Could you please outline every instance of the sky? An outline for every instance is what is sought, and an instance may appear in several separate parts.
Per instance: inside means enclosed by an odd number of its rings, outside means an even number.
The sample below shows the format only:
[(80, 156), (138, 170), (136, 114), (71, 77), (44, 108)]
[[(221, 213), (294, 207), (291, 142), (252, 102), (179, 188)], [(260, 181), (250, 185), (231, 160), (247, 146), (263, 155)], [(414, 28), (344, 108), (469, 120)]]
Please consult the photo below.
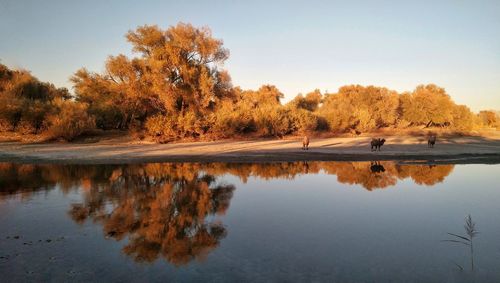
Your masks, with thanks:
[(456, 103), (468, 105), (474, 112), (483, 109), (500, 109), (500, 1), (376, 1), (190, 1), (77, 1), (69, 0), (55, 1), (0, 0), (0, 62), (12, 68), (29, 69), (37, 78), (71, 89), (69, 77), (82, 66), (91, 71), (102, 72), (107, 56), (116, 54), (134, 55), (124, 36), (127, 31), (145, 24), (155, 24), (165, 29), (180, 22), (210, 27), (214, 37), (222, 39), (225, 47), (230, 50), (230, 56), (224, 65), (231, 75), (234, 85), (247, 89), (255, 89), (264, 84), (275, 84), (285, 95), (286, 102), (299, 93), (306, 93), (318, 88), (322, 91), (335, 92), (340, 86), (354, 84), (384, 86), (397, 91), (410, 91), (420, 84), (434, 83), (446, 89)]

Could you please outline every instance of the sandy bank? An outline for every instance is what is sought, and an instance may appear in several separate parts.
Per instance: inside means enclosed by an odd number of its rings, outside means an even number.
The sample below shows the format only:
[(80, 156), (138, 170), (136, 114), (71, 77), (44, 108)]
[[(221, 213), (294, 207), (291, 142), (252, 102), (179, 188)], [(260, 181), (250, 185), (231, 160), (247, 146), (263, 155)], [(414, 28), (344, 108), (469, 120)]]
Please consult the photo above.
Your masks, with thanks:
[(263, 162), (286, 161), (321, 160), (349, 161), (394, 160), (420, 161), (442, 163), (500, 163), (500, 139), (496, 138), (470, 137), (463, 137), (440, 139), (434, 149), (428, 149), (425, 138), (405, 136), (406, 137), (389, 137), (381, 152), (371, 152), (368, 137), (311, 139), (310, 150), (304, 152), (301, 148), (301, 139), (232, 141), (204, 142), (166, 144), (154, 144), (129, 142), (122, 139), (112, 139), (95, 143), (64, 143), (24, 144), (16, 142), (6, 142), (0, 143), (0, 162), (61, 163), (101, 164), (122, 163), (167, 162)]

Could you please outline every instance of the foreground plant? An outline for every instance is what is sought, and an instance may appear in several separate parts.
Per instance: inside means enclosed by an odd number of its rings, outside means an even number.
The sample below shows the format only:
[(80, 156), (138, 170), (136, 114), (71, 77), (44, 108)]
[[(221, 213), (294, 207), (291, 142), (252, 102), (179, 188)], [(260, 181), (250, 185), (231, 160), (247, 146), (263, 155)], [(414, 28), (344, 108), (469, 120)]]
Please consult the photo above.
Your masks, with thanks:
[[(443, 241), (463, 244), (469, 247), (470, 247), (470, 253), (471, 269), (473, 272), (474, 268), (473, 243), (473, 239), (479, 232), (476, 230), (475, 225), (476, 223), (472, 221), (471, 215), (469, 214), (466, 218), (464, 228), (466, 232), (466, 236), (463, 236), (452, 233), (446, 233), (449, 235), (454, 237), (455, 238), (445, 240)], [(458, 267), (462, 270), (463, 270), (463, 268), (457, 264)]]

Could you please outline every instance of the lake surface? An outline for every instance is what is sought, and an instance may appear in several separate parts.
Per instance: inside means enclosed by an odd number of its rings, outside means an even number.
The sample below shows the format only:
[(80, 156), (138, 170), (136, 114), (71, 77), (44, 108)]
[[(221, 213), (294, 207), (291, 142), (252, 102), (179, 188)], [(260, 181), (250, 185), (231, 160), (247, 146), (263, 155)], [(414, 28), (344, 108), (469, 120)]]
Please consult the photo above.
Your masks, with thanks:
[[(115, 281), (198, 281), (227, 282), (254, 281), (407, 282), (500, 282), (500, 165), (406, 165), (390, 162), (297, 162), (293, 163), (247, 164), (215, 163), (162, 163), (138, 165), (40, 165), (0, 163), (0, 272), (2, 281)], [(473, 240), (474, 271), (471, 270), (471, 254), (468, 246), (443, 240), (454, 239), (448, 232), (465, 236), (464, 219), (470, 213), (479, 233)]]

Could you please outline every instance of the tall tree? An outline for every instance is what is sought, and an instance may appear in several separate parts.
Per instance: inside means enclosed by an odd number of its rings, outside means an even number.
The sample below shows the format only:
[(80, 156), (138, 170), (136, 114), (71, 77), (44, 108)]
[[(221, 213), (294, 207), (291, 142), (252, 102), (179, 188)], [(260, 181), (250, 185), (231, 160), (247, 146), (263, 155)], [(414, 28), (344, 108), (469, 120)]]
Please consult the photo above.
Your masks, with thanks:
[(122, 118), (121, 128), (126, 128), (135, 122), (143, 123), (148, 117), (156, 114), (172, 116), (182, 116), (189, 112), (196, 116), (200, 117), (213, 110), (220, 101), (232, 96), (230, 76), (220, 68), (230, 53), (224, 48), (221, 40), (213, 38), (211, 32), (208, 28), (196, 28), (189, 24), (180, 23), (163, 30), (156, 26), (145, 25), (127, 33), (126, 38), (132, 45), (132, 50), (140, 56), (129, 59), (124, 55), (110, 56), (106, 63), (104, 74), (89, 73), (86, 69), (78, 70), (72, 78), (78, 99), (89, 103), (91, 111), (104, 105), (114, 105), (119, 108)]
[(433, 84), (429, 84), (427, 85), (420, 85), (411, 93), (407, 93), (402, 96), (401, 99), (403, 119), (404, 119), (415, 125), (431, 125), (435, 124), (440, 125), (449, 125), (453, 119), (453, 112), (455, 104), (452, 101), (444, 89)]

